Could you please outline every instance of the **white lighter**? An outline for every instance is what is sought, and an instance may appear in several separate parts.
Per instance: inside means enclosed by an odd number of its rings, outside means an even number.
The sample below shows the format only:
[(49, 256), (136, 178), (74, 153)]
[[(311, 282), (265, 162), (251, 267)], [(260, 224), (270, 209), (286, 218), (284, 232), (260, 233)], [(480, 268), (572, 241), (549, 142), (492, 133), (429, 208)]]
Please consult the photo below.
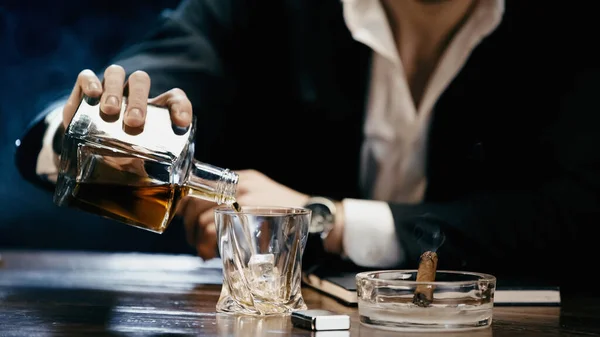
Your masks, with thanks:
[(309, 330), (317, 331), (346, 330), (350, 329), (350, 319), (349, 315), (339, 314), (326, 310), (312, 309), (314, 310), (304, 310), (292, 312), (291, 316), (292, 324), (297, 327)]

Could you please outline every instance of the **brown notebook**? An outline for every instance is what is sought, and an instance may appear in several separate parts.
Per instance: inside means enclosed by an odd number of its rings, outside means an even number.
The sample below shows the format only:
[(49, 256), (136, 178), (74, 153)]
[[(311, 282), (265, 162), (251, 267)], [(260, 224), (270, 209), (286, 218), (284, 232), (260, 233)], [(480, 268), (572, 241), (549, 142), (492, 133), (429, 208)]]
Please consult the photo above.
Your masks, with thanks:
[[(303, 280), (304, 284), (334, 298), (339, 302), (348, 306), (356, 306), (358, 302), (357, 297), (355, 277), (356, 273), (346, 271), (342, 272), (337, 272), (328, 268), (315, 268), (303, 274)], [(560, 306), (561, 302), (560, 289), (555, 286), (538, 286), (503, 284), (499, 280), (494, 296), (494, 304), (498, 306)]]

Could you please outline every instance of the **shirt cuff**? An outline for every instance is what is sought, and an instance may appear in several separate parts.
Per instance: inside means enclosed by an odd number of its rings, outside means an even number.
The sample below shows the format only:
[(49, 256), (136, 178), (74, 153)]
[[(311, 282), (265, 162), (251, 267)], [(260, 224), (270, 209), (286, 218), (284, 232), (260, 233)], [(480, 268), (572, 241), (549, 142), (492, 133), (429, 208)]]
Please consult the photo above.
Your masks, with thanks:
[(343, 199), (344, 223), (343, 244), (345, 248), (345, 254), (355, 264), (363, 267), (372, 268), (387, 268), (396, 266), (402, 263), (405, 258), (396, 234), (393, 216), (388, 204), (382, 201), (363, 200), (351, 199)]
[(42, 143), (42, 147), (37, 158), (36, 170), (36, 174), (41, 178), (51, 182), (55, 184), (58, 176), (59, 156), (53, 149), (53, 140), (56, 133), (62, 122), (62, 116), (63, 104), (59, 104), (58, 106), (53, 107), (45, 119), (47, 126)]

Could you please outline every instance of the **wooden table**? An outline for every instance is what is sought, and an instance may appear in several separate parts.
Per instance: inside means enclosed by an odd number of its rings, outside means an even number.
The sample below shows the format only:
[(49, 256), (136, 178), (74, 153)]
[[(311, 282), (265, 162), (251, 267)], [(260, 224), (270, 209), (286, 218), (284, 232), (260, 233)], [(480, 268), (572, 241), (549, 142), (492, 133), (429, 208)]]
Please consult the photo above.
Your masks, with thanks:
[[(220, 273), (218, 262), (203, 262), (198, 258), (190, 256), (85, 253), (79, 252), (18, 252), (0, 251), (2, 259), (0, 270), (0, 337), (23, 336), (263, 336), (359, 336), (368, 337), (391, 336), (422, 336), (426, 334), (394, 333), (365, 327), (360, 324), (356, 308), (346, 307), (310, 289), (304, 289), (303, 293), (309, 308), (322, 308), (349, 314), (353, 320), (351, 330), (337, 333), (310, 332), (292, 327), (289, 318), (267, 318), (239, 317), (214, 313), (220, 290)], [(448, 333), (443, 336), (551, 336), (590, 335), (600, 331), (599, 314), (593, 309), (581, 310), (581, 305), (573, 305), (577, 310), (555, 307), (523, 308), (495, 307), (493, 328), (457, 334)]]

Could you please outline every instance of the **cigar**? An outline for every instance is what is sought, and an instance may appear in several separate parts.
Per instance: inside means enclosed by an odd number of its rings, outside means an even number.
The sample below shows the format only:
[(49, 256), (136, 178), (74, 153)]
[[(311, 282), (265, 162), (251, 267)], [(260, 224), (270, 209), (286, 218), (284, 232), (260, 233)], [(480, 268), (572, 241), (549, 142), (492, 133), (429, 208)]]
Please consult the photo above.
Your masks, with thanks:
[[(416, 282), (431, 282), (435, 281), (438, 258), (437, 254), (435, 252), (427, 251), (421, 255), (421, 256), (416, 278)], [(428, 307), (433, 301), (433, 295), (434, 287), (431, 285), (418, 285), (413, 296), (413, 303), (421, 307)]]

